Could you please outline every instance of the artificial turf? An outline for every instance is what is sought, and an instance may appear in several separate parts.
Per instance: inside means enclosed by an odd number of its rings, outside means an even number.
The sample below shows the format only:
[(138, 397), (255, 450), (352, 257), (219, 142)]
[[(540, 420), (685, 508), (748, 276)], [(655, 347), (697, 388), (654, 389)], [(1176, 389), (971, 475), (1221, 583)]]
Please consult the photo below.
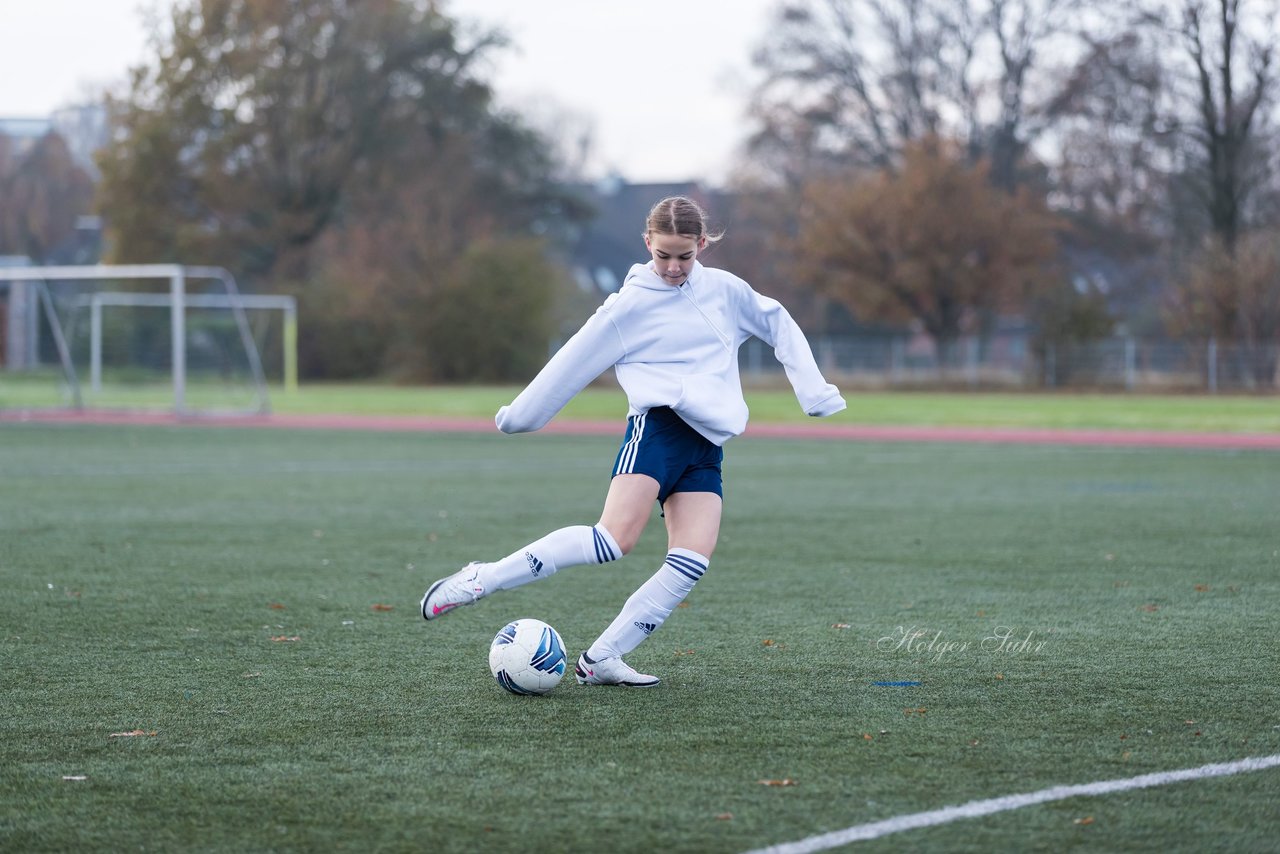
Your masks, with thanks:
[[(666, 546), (658, 514), (632, 556), (605, 567), (578, 567), (427, 624), (416, 612), (425, 584), (470, 559), (493, 559), (560, 525), (595, 522), (617, 440), (608, 438), (0, 424), (0, 849), (222, 851), (738, 851), (970, 800), (1280, 753), (1280, 527), (1280, 453), (737, 440), (726, 448), (724, 530), (709, 571), (681, 610), (630, 658), (664, 683), (650, 692), (562, 685), (543, 698), (502, 693), (487, 671), (488, 642), (508, 619), (532, 615), (553, 624), (576, 656), (660, 562)], [(1280, 835), (1280, 771), (1273, 771), (1048, 804), (881, 838), (861, 850), (1267, 850)]]

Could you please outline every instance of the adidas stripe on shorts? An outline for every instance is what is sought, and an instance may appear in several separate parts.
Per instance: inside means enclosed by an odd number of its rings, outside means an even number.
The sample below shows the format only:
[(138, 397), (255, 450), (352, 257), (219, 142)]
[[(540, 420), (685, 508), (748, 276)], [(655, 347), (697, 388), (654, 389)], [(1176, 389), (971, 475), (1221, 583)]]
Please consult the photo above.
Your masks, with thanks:
[(722, 471), (723, 449), (699, 434), (668, 407), (660, 407), (628, 418), (626, 433), (615, 463), (613, 474), (645, 474), (659, 482), (658, 500), (663, 503), (669, 495), (678, 492), (710, 492), (722, 496)]

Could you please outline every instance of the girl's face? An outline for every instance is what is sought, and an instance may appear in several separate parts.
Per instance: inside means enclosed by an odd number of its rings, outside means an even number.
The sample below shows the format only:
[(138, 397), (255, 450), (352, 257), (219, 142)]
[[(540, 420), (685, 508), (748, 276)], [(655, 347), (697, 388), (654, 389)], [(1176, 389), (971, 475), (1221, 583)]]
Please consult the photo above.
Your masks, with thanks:
[(645, 235), (645, 243), (652, 256), (655, 270), (666, 283), (673, 286), (678, 286), (684, 283), (691, 272), (698, 253), (706, 244), (705, 238), (695, 238), (684, 235), (674, 235), (651, 232)]

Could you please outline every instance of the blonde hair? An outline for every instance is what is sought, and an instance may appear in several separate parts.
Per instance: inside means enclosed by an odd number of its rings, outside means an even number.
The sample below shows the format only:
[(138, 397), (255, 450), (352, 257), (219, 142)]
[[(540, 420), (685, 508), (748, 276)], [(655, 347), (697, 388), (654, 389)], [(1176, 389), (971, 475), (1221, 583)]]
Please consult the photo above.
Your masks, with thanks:
[(712, 233), (708, 229), (706, 213), (698, 203), (685, 196), (672, 196), (663, 199), (652, 207), (646, 220), (645, 236), (654, 233), (687, 237), (697, 240), (704, 239), (709, 243), (713, 243), (723, 238), (723, 231)]

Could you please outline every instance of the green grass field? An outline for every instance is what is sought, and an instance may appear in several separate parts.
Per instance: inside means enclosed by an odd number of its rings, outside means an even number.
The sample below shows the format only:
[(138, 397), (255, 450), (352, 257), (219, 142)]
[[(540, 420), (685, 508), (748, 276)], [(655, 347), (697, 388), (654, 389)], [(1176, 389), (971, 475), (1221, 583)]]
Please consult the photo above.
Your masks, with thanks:
[[(1280, 754), (1280, 454), (738, 439), (726, 449), (726, 515), (720, 547), (687, 604), (630, 659), (665, 682), (654, 691), (578, 687), (570, 678), (542, 699), (505, 695), (487, 673), (490, 638), (508, 619), (535, 615), (557, 627), (576, 656), (663, 558), (665, 542), (657, 517), (633, 555), (608, 567), (574, 568), (427, 625), (416, 613), (426, 583), (472, 558), (496, 558), (559, 525), (595, 522), (617, 441), (606, 438), (0, 424), (0, 851), (739, 851), (938, 807), (1047, 788)], [(854, 848), (871, 851), (1272, 851), (1280, 834), (1280, 768), (1052, 803), (885, 837)], [(875, 681), (920, 681), (917, 687), (876, 687)]]

